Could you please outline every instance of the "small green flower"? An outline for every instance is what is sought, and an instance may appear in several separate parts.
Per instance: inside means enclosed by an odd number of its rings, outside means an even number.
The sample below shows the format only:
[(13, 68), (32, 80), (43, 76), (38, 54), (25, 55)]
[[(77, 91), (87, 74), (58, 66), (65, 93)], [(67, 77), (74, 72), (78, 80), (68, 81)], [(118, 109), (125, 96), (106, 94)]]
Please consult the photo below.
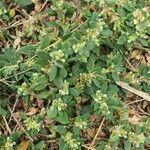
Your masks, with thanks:
[(63, 138), (64, 140), (68, 145), (71, 150), (78, 150), (80, 145), (80, 142), (77, 141), (77, 139), (73, 138), (73, 134), (71, 132), (67, 132), (65, 136)]
[(12, 141), (8, 136), (7, 139), (7, 140), (4, 146), (5, 150), (12, 150), (14, 145), (16, 144), (16, 143)]
[(28, 86), (25, 82), (23, 83), (22, 84), (20, 88), (19, 86), (17, 93), (20, 95), (26, 96), (29, 92), (28, 90)]
[(113, 141), (117, 138), (121, 138), (122, 137), (127, 138), (127, 131), (125, 129), (124, 130), (122, 126), (115, 126), (115, 127), (112, 131), (112, 133), (110, 139), (111, 140)]
[[(134, 18), (133, 22), (135, 26), (136, 30), (136, 32), (135, 32), (139, 37), (147, 39), (148, 37), (148, 35), (147, 34), (149, 30), (148, 29), (150, 26), (150, 11), (149, 7), (145, 7), (141, 9), (136, 9), (133, 13)], [(143, 26), (144, 23), (144, 28)]]
[(40, 123), (33, 119), (33, 117), (28, 117), (30, 118), (27, 118), (24, 122), (27, 129), (28, 130), (37, 129), (35, 130), (40, 131), (41, 123)]
[(102, 101), (106, 101), (104, 99), (108, 98), (107, 97), (107, 95), (102, 93), (100, 90), (97, 90), (95, 96), (94, 97), (94, 101), (100, 103)]
[(108, 98), (106, 94), (104, 94), (99, 90), (97, 90), (93, 97), (94, 101), (99, 105), (99, 110), (102, 114), (107, 116), (108, 115), (110, 114), (109, 108), (106, 102)]
[(57, 63), (58, 62), (65, 62), (64, 56), (64, 52), (63, 54), (62, 50), (57, 50), (59, 51), (52, 52), (50, 55), (53, 61)]
[(83, 42), (76, 44), (73, 45), (73, 49), (75, 53), (76, 53), (81, 50), (81, 49), (85, 47), (86, 43), (84, 40)]
[(139, 134), (133, 133), (135, 132), (130, 132), (129, 135), (129, 140), (137, 146), (135, 147), (139, 147), (140, 144), (144, 143), (145, 139), (145, 135), (144, 137), (143, 133)]
[(65, 80), (63, 84), (63, 86), (61, 90), (59, 90), (60, 94), (63, 95), (68, 95), (69, 93), (69, 82), (68, 82)]
[(82, 86), (81, 87), (85, 85), (85, 83), (91, 84), (94, 78), (95, 80), (96, 76), (94, 72), (92, 73), (80, 73), (79, 81), (78, 86)]
[(77, 117), (75, 120), (74, 125), (75, 123), (75, 126), (81, 129), (83, 129), (87, 127), (87, 122), (82, 119), (83, 118)]
[(57, 108), (58, 111), (66, 110), (64, 109), (67, 107), (67, 103), (66, 105), (60, 98), (53, 100), (52, 104), (51, 109), (56, 108)]

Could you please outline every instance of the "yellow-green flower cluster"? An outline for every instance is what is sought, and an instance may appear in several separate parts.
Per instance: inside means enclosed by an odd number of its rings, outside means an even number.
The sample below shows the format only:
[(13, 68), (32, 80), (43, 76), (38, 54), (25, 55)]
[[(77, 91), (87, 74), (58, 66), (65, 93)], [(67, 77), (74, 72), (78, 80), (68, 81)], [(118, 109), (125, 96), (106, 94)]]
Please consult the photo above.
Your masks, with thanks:
[(87, 122), (82, 119), (79, 117), (78, 116), (75, 120), (74, 125), (75, 123), (75, 126), (81, 129), (83, 129), (87, 127)]
[(121, 137), (122, 137), (126, 138), (127, 136), (127, 131), (125, 129), (124, 130), (122, 126), (116, 126), (115, 129), (112, 130), (112, 133), (110, 139), (114, 139), (112, 138), (116, 136), (120, 138)]
[(136, 30), (136, 34), (141, 37), (146, 39), (149, 37), (146, 35), (147, 29), (148, 28), (150, 27), (150, 9), (149, 7), (145, 7), (142, 9), (136, 9), (133, 13), (134, 19), (133, 21), (135, 25)]
[(41, 131), (40, 130), (41, 123), (34, 120), (33, 117), (28, 117), (30, 118), (27, 118), (24, 122), (27, 129), (28, 130), (36, 129), (37, 131)]
[(102, 93), (100, 90), (97, 90), (95, 96), (94, 97), (94, 101), (99, 103), (100, 102), (107, 98), (107, 95)]
[(100, 90), (97, 90), (93, 98), (95, 102), (97, 102), (99, 104), (99, 108), (103, 115), (107, 115), (111, 113), (110, 112), (108, 108), (108, 106), (106, 102), (107, 98), (107, 95), (102, 93)]
[(85, 35), (83, 35), (80, 41), (80, 43), (76, 44), (73, 45), (73, 49), (75, 53), (79, 53), (77, 52), (79, 51), (86, 46), (86, 42), (87, 40), (91, 40), (95, 42), (98, 47), (99, 45), (99, 39), (98, 37), (103, 30), (103, 28), (105, 24), (105, 22), (101, 19), (99, 19), (98, 23), (97, 23), (95, 28), (89, 29), (87, 29)]
[(28, 86), (25, 82), (23, 83), (22, 84), (20, 88), (19, 86), (17, 93), (20, 95), (26, 96), (29, 92), (28, 90)]
[(76, 44), (73, 45), (73, 49), (75, 53), (79, 53), (77, 52), (79, 51), (83, 48), (85, 47), (86, 43), (85, 41), (81, 41), (80, 43)]
[(60, 94), (63, 95), (68, 95), (69, 93), (69, 82), (68, 82), (65, 80), (63, 84), (63, 86), (61, 90), (59, 90)]
[(129, 43), (133, 42), (137, 39), (138, 35), (136, 34), (135, 33), (130, 35), (131, 34), (127, 33), (125, 34), (129, 37), (128, 38), (127, 42)]
[(67, 132), (65, 136), (64, 135), (64, 140), (68, 145), (71, 150), (78, 150), (80, 145), (80, 141), (79, 143), (74, 137), (73, 139), (73, 134), (71, 132)]
[(7, 140), (4, 146), (4, 148), (5, 150), (9, 150), (13, 149), (13, 146), (17, 143), (13, 142), (12, 141), (8, 136), (7, 139)]
[(34, 81), (38, 76), (39, 78), (39, 74), (38, 73), (34, 73), (32, 75)]
[(66, 110), (64, 109), (67, 107), (67, 103), (66, 105), (60, 98), (53, 100), (52, 104), (51, 109), (56, 108), (57, 108), (58, 111)]
[(138, 80), (138, 77), (132, 72), (130, 72), (126, 74), (124, 78), (130, 82), (130, 83), (135, 84), (139, 84), (140, 82), (140, 77)]
[(60, 62), (65, 62), (64, 56), (64, 52), (63, 54), (62, 50), (57, 50), (59, 51), (52, 52), (50, 55), (52, 59), (55, 63)]
[(136, 146), (137, 147), (139, 147), (140, 144), (144, 143), (145, 139), (145, 135), (144, 137), (143, 133), (139, 134), (133, 133), (135, 132), (130, 132), (129, 134), (129, 138), (130, 142), (134, 143)]
[(86, 83), (91, 84), (94, 78), (95, 80), (96, 76), (94, 72), (89, 72), (91, 73), (80, 73), (79, 82), (77, 83), (77, 87), (79, 87), (83, 88), (84, 87)]
[(98, 47), (99, 45), (99, 38), (98, 37), (103, 30), (105, 23), (106, 22), (102, 21), (102, 19), (99, 19), (99, 20), (95, 28), (91, 29), (87, 29), (86, 34), (83, 38), (89, 40), (91, 40), (95, 42)]
[(55, 10), (62, 10), (64, 2), (64, 0), (60, 0), (58, 1), (56, 0), (55, 5), (56, 6), (52, 5), (52, 9)]
[(8, 66), (5, 66), (1, 68), (0, 67), (0, 72), (2, 72), (4, 76), (11, 75), (13, 71), (14, 71), (19, 68), (18, 65), (12, 65)]

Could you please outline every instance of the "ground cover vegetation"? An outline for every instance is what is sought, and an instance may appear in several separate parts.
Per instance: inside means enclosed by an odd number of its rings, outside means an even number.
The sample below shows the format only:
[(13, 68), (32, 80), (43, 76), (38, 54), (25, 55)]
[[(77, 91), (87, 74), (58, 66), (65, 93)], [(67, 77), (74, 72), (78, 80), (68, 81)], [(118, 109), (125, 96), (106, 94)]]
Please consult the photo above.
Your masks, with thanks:
[(0, 3), (0, 150), (78, 150), (82, 149), (89, 150), (146, 150), (150, 149), (150, 99), (148, 94), (150, 93), (150, 0), (42, 0), (1, 0)]

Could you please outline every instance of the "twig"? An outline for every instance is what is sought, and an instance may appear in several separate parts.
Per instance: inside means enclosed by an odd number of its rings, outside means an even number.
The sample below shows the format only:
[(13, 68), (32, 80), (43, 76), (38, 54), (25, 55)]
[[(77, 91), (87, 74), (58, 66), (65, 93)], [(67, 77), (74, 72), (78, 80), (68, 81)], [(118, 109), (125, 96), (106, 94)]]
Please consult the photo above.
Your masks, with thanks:
[(13, 130), (13, 134), (15, 132), (18, 126), (18, 125), (17, 123)]
[(136, 100), (132, 102), (127, 103), (126, 105), (129, 105), (135, 103), (140, 102), (146, 99), (138, 99), (140, 100)]
[[(135, 72), (135, 68), (133, 66), (125, 56), (125, 61), (127, 62), (130, 67), (129, 69), (134, 72)], [(120, 52), (122, 56), (124, 56), (123, 52), (120, 50), (118, 51)]]
[(22, 25), (26, 23), (28, 21), (26, 20), (21, 22), (15, 23), (7, 27), (3, 28), (4, 29), (6, 30), (9, 29), (16, 27), (20, 25)]
[(12, 118), (12, 116), (16, 107), (17, 104), (19, 99), (18, 96), (17, 97), (13, 106), (13, 109), (12, 109), (10, 117), (8, 123), (9, 124)]
[(149, 51), (150, 49), (150, 48), (141, 46), (140, 44), (137, 44), (133, 47), (140, 50)]
[(2, 116), (6, 126), (7, 131), (8, 129), (9, 134), (13, 133), (12, 132), (7, 122), (5, 117), (3, 116)]
[[(29, 71), (33, 69), (34, 68), (29, 68), (29, 69), (22, 71), (16, 74), (19, 75), (20, 75)], [(9, 79), (13, 77), (13, 75), (11, 75), (11, 76), (0, 79), (0, 82), (4, 82), (4, 81)]]
[(88, 150), (90, 150), (93, 145), (94, 145), (96, 140), (98, 136), (101, 131), (102, 127), (103, 124), (105, 119), (103, 118), (98, 129), (96, 134), (93, 140), (88, 148)]
[[(34, 139), (30, 136), (22, 125), (12, 113), (12, 116), (17, 124), (19, 125), (17, 126), (21, 126), (20, 127), (27, 136), (33, 143)], [(11, 110), (9, 106), (8, 107), (8, 108), (11, 113)]]
[(138, 107), (138, 108), (141, 113), (145, 115), (150, 116), (150, 114), (144, 111), (140, 106), (139, 104)]
[(82, 147), (83, 147), (90, 150), (95, 150), (95, 148), (91, 148), (85, 145), (82, 145)]
[(46, 0), (39, 11), (40, 12), (43, 10), (48, 1), (49, 0)]
[(150, 102), (150, 95), (149, 94), (139, 90), (135, 89), (127, 84), (128, 83), (121, 82), (123, 81), (119, 81), (117, 82), (116, 83), (116, 84), (130, 92), (131, 92), (137, 95)]
[(78, 29), (83, 25), (88, 22), (87, 21), (86, 19), (86, 21), (82, 23), (70, 32), (72, 33)]

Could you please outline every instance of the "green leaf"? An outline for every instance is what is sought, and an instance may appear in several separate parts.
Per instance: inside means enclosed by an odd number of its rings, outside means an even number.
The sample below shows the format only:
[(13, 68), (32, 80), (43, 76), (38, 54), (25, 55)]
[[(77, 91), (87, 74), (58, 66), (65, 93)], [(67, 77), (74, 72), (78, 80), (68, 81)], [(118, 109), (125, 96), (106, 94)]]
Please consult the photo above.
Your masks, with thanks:
[(126, 140), (124, 144), (124, 149), (127, 150), (131, 150), (132, 146), (131, 148), (131, 142), (128, 140)]
[(41, 75), (43, 76), (38, 76), (37, 78), (33, 80), (31, 85), (30, 88), (32, 90), (40, 91), (44, 89), (45, 89), (45, 88), (48, 84), (47, 77), (46, 79), (45, 75)]
[(139, 40), (143, 46), (149, 46), (147, 40), (142, 38), (139, 39)]
[(63, 66), (61, 69), (60, 67), (59, 76), (60, 77), (63, 79), (67, 76), (67, 71)]
[(50, 94), (50, 92), (48, 91), (43, 91), (41, 92), (35, 96), (39, 99), (47, 99)]
[(126, 12), (124, 8), (122, 7), (117, 7), (117, 11), (120, 17), (125, 17), (126, 16)]
[(89, 59), (86, 65), (86, 67), (89, 72), (93, 71), (95, 64), (94, 65), (94, 60), (93, 59)]
[(112, 77), (114, 80), (116, 82), (120, 80), (118, 73), (114, 72), (112, 73)]
[(46, 146), (45, 141), (41, 140), (43, 141), (40, 141), (40, 142), (36, 144), (35, 149), (36, 150), (42, 150), (46, 149)]
[(61, 134), (65, 134), (67, 131), (65, 127), (63, 126), (58, 125), (57, 127), (57, 131), (61, 136)]
[(100, 88), (102, 84), (101, 83), (101, 82), (96, 79), (94, 79), (93, 82), (98, 88)]
[(0, 115), (4, 116), (7, 115), (7, 111), (4, 111), (6, 110), (0, 107)]
[(50, 118), (55, 118), (57, 114), (57, 109), (55, 108), (50, 108), (47, 112), (47, 116)]
[(12, 65), (13, 63), (13, 65), (17, 63), (17, 56), (15, 50), (11, 48), (6, 48), (5, 51), (5, 56), (8, 62), (9, 61)]
[(103, 35), (107, 37), (111, 36), (112, 35), (112, 31), (109, 29), (105, 29), (100, 33)]
[(58, 77), (53, 80), (55, 81), (53, 81), (56, 86), (60, 89), (61, 89), (63, 85), (63, 81), (62, 78)]
[(15, 2), (21, 5), (26, 6), (32, 4), (32, 1), (30, 0), (15, 0)]
[(34, 45), (30, 45), (32, 44), (24, 46), (19, 49), (19, 53), (20, 53), (30, 56), (28, 57), (32, 57), (34, 54), (36, 50), (36, 46)]
[(38, 56), (36, 62), (36, 64), (42, 66), (40, 67), (45, 67), (43, 66), (47, 65), (48, 61), (50, 57), (49, 58), (49, 53), (45, 51), (39, 50), (41, 51), (39, 51), (35, 54)]
[(52, 67), (51, 65), (51, 68), (49, 72), (48, 73), (50, 82), (51, 81), (52, 81), (56, 78), (58, 70), (57, 66), (53, 65)]
[(49, 35), (44, 36), (42, 39), (40, 47), (41, 50), (48, 47), (49, 46), (51, 41), (52, 41), (50, 33)]
[(127, 37), (126, 36), (122, 34), (117, 40), (117, 44), (120, 45), (126, 44), (124, 43), (127, 41)]
[(80, 94), (79, 90), (78, 90), (75, 88), (70, 88), (70, 94), (73, 96), (79, 96)]
[(68, 124), (69, 123), (69, 119), (67, 113), (64, 111), (58, 112), (60, 114), (57, 114), (56, 118), (55, 116), (56, 121), (57, 121), (63, 124)]

